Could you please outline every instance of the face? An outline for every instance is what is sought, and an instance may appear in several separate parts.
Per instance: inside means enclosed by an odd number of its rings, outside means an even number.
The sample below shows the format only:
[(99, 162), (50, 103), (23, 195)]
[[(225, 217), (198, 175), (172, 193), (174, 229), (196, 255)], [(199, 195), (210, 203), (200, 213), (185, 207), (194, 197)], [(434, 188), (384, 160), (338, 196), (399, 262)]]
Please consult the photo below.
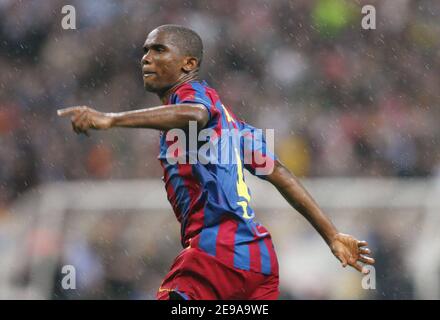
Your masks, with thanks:
[(172, 35), (166, 33), (155, 28), (148, 36), (143, 46), (144, 54), (141, 60), (143, 80), (145, 89), (152, 92), (162, 92), (173, 86), (181, 76), (184, 71), (185, 59), (180, 53), (178, 47), (173, 44)]

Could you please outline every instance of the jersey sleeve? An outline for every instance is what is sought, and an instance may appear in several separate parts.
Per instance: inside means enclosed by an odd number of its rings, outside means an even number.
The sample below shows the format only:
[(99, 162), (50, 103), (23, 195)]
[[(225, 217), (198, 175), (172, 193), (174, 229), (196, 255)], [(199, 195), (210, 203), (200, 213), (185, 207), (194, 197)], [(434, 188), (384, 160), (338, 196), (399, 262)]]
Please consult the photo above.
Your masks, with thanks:
[(178, 89), (173, 95), (171, 103), (174, 104), (191, 103), (195, 103), (203, 105), (207, 109), (209, 116), (208, 122), (216, 116), (218, 116), (218, 111), (213, 104), (213, 102), (210, 97), (206, 94), (206, 90), (204, 86), (199, 83), (193, 82), (194, 83), (187, 84)]
[(263, 129), (258, 129), (246, 123), (241, 122), (241, 134), (242, 154), (244, 166), (250, 173), (262, 179), (266, 179), (266, 176), (273, 172), (275, 162), (278, 158), (274, 151), (274, 137), (273, 130), (266, 130), (266, 137), (263, 133)]

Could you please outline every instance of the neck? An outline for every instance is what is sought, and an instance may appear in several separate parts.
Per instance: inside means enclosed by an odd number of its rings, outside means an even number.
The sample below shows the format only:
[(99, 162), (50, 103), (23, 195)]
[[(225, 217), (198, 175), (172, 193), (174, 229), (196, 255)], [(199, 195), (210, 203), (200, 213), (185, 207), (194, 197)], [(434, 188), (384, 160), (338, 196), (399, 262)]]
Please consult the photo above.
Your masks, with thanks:
[(173, 86), (161, 92), (158, 92), (158, 95), (162, 102), (162, 103), (166, 103), (166, 102), (170, 96), (175, 90), (178, 87), (183, 84), (194, 80), (198, 80), (198, 72), (191, 72), (186, 74), (182, 74), (177, 81)]

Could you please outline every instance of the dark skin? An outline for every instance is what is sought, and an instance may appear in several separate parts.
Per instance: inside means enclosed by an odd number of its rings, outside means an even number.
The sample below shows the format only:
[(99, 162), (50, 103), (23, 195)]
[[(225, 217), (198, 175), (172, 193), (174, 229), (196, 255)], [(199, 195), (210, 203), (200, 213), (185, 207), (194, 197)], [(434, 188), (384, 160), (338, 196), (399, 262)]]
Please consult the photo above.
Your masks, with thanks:
[[(58, 116), (70, 116), (73, 130), (78, 134), (88, 134), (88, 129), (103, 130), (115, 127), (144, 128), (163, 130), (186, 127), (190, 121), (196, 121), (199, 128), (203, 128), (209, 120), (208, 112), (202, 104), (186, 104), (168, 105), (117, 113), (104, 113), (85, 106), (72, 107), (58, 110)], [(276, 160), (273, 172), (265, 178), (273, 184), (288, 202), (309, 221), (329, 246), (332, 252), (345, 268), (348, 264), (360, 272), (368, 273), (368, 269), (363, 269), (361, 263), (370, 265), (374, 264), (374, 259), (370, 256), (371, 252), (366, 241), (359, 241), (351, 235), (340, 233), (293, 174), (280, 162)], [(184, 55), (174, 43), (173, 36), (164, 31), (159, 27), (149, 34), (144, 44), (144, 54), (141, 60), (142, 71), (144, 86), (146, 90), (157, 94), (164, 105), (169, 97), (179, 85), (198, 78), (198, 60), (194, 57)]]

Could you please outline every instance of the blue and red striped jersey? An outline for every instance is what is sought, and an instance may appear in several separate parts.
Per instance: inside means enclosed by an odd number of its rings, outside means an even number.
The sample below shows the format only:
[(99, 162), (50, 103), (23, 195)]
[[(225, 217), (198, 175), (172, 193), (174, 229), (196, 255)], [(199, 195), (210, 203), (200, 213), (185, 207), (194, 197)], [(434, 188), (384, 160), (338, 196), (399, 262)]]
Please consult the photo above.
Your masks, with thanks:
[[(244, 167), (254, 175), (261, 166), (271, 167), (277, 156), (267, 150), (265, 138), (260, 131), (239, 119), (223, 105), (216, 91), (204, 81), (191, 81), (176, 88), (167, 103), (171, 107), (179, 107), (174, 105), (186, 103), (196, 103), (205, 106), (209, 114), (209, 119), (204, 128), (196, 128), (199, 139), (203, 131), (212, 134), (202, 136), (192, 148), (189, 141), (191, 132), (185, 128), (186, 137), (185, 148), (176, 153), (170, 152), (170, 148), (176, 140), (166, 138), (167, 132), (161, 132), (159, 159), (164, 171), (163, 177), (168, 199), (181, 226), (181, 241), (184, 248), (189, 246), (198, 248), (226, 263), (240, 269), (270, 274), (279, 268), (270, 235), (266, 228), (256, 221), (254, 211), (250, 205), (251, 194), (245, 182)], [(180, 162), (170, 161), (170, 157), (182, 156), (183, 151), (186, 161)], [(202, 145), (217, 146), (202, 154)], [(194, 155), (203, 156), (203, 162), (200, 157), (194, 158)], [(254, 161), (257, 155), (261, 161)], [(189, 161), (191, 154), (195, 160)], [(258, 176), (264, 179), (264, 175)]]

